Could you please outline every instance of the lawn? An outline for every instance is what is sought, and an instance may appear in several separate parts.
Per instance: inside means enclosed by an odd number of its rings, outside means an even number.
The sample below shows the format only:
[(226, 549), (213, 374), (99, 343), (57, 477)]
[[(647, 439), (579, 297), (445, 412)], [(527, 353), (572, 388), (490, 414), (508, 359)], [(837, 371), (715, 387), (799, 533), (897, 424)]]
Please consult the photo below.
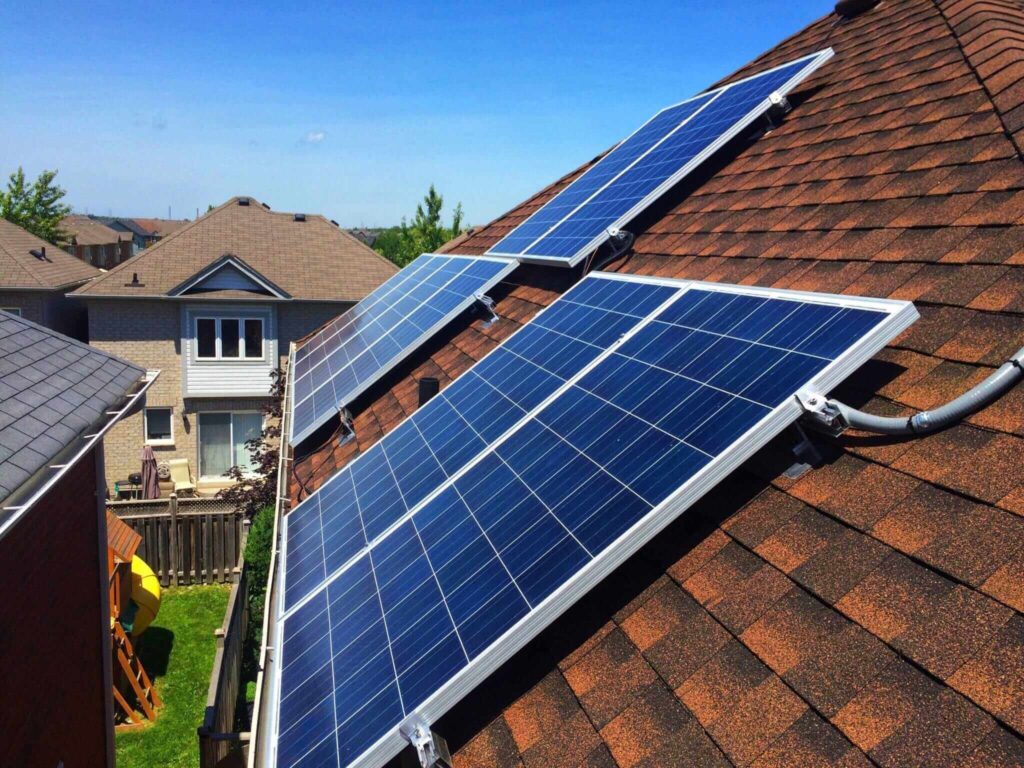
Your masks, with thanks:
[(198, 766), (197, 727), (201, 724), (216, 645), (214, 630), (221, 625), (229, 596), (230, 585), (205, 585), (165, 589), (159, 614), (144, 636), (140, 654), (145, 668), (153, 679), (164, 704), (155, 722), (131, 731), (119, 731), (116, 735), (116, 764), (118, 768), (193, 768)]

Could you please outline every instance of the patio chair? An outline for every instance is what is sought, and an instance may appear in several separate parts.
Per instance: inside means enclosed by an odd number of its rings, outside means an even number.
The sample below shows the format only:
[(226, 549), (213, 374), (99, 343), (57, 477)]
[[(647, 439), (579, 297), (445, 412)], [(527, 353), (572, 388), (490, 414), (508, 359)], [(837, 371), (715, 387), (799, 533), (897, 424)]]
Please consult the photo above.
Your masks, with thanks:
[(191, 475), (188, 459), (170, 459), (168, 463), (171, 479), (174, 485), (174, 492), (179, 495), (195, 496), (196, 492), (196, 485), (194, 476)]

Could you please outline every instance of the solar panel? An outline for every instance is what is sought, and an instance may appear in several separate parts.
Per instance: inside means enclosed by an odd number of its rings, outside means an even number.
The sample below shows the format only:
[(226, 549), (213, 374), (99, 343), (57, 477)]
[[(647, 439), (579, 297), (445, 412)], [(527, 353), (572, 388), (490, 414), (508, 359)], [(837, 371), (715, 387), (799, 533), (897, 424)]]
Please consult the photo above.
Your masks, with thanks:
[(476, 301), (478, 296), (497, 284), (515, 268), (516, 262), (503, 259), (425, 254), (418, 258), (295, 350), (291, 368), (293, 414), (291, 443), (298, 444), (394, 366), (399, 361)]
[(290, 608), (396, 523), (399, 519), (607, 348), (671, 295), (676, 289), (654, 284), (618, 283), (616, 291), (598, 291), (599, 283), (583, 281), (504, 342), (402, 424), (345, 467), (289, 514), (283, 543), (289, 562), (284, 574), (285, 607)]
[(276, 757), (278, 765), (380, 765), (404, 746), (398, 725), (414, 714), (432, 723), (590, 588), (800, 414), (796, 393), (829, 391), (913, 321), (917, 314), (910, 303), (604, 275), (587, 277), (581, 284), (598, 294), (619, 289), (620, 282), (667, 286), (674, 294), (504, 434), (306, 600), (280, 615), (274, 647), (281, 648), (277, 684)]
[(699, 95), (660, 112), (495, 245), (488, 253), (531, 261), (574, 265), (607, 239), (610, 230), (622, 226), (770, 108), (773, 94), (785, 95), (834, 55), (832, 49), (827, 49)]

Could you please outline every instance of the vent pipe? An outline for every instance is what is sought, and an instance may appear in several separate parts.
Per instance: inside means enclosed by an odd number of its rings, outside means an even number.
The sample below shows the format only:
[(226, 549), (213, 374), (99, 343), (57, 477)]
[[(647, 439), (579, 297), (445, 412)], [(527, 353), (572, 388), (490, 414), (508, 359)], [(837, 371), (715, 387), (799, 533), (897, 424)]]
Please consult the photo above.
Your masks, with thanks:
[(418, 392), (419, 406), (422, 407), (439, 392), (439, 380), (434, 377), (424, 377), (418, 380)]

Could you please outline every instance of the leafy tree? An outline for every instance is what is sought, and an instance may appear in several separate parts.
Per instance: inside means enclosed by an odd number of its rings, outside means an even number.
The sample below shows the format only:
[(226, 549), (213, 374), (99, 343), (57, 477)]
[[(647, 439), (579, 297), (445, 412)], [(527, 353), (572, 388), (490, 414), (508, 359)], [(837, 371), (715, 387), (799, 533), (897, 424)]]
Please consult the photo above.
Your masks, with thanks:
[(17, 171), (9, 175), (7, 191), (0, 191), (0, 216), (49, 242), (56, 244), (63, 236), (60, 226), (61, 220), (71, 212), (70, 206), (60, 202), (67, 192), (53, 182), (58, 170), (44, 170), (33, 183), (27, 185), (23, 169), (19, 167)]
[(406, 265), (422, 253), (434, 252), (449, 240), (463, 232), (463, 213), (461, 203), (457, 204), (453, 210), (451, 226), (447, 227), (442, 224), (443, 197), (432, 184), (422, 202), (418, 204), (411, 224), (403, 217), (401, 224), (381, 231), (374, 245), (374, 249), (401, 267)]

